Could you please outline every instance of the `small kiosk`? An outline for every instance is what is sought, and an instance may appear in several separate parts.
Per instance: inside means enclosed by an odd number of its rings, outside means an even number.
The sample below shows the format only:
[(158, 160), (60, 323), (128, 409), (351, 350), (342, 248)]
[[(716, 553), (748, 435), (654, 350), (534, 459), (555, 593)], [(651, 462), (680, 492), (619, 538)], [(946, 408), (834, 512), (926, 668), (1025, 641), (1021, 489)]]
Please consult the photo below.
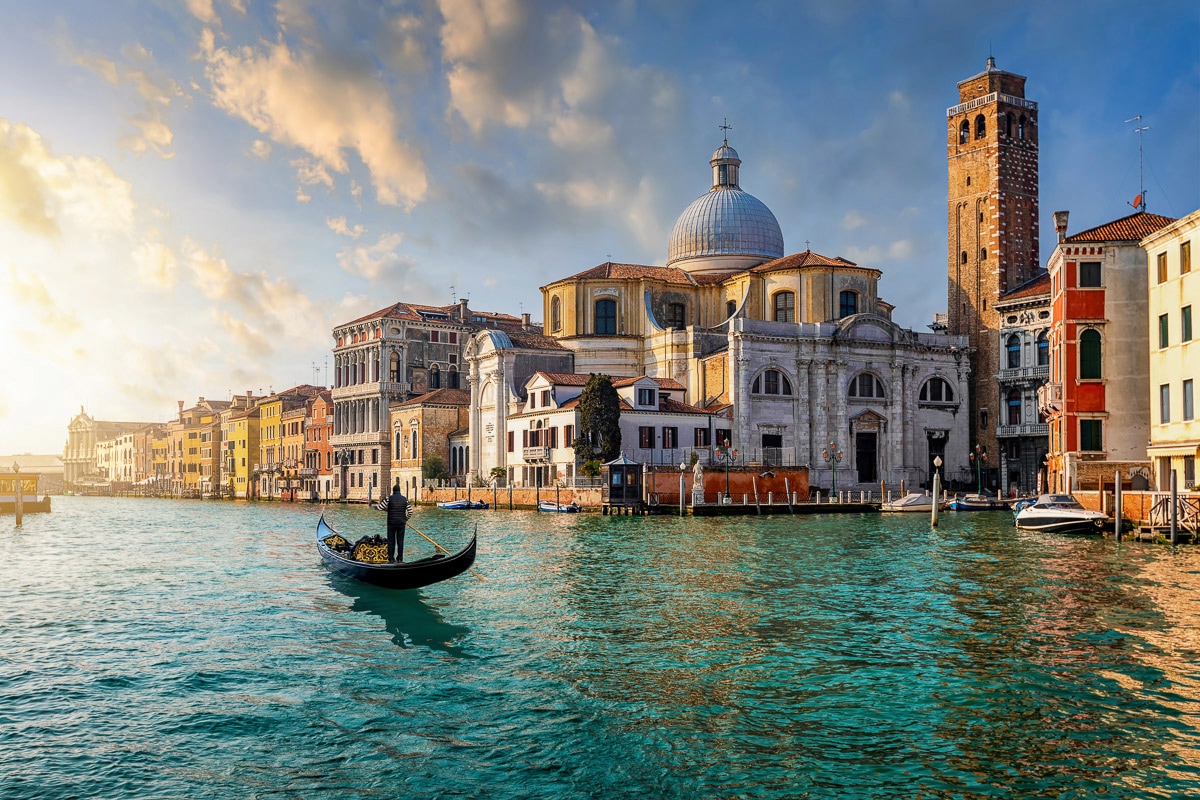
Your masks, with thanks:
[(646, 514), (646, 506), (644, 500), (643, 473), (644, 465), (630, 460), (622, 453), (618, 458), (601, 465), (602, 491), (601, 495), (602, 513), (622, 515)]

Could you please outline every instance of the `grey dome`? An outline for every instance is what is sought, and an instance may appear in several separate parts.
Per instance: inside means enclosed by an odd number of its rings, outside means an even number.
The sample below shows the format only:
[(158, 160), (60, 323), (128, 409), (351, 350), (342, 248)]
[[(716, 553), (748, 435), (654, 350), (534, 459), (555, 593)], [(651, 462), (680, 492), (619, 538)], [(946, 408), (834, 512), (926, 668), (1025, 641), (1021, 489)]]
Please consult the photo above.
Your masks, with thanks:
[[(738, 255), (761, 256), (764, 261), (784, 256), (784, 245), (780, 225), (768, 207), (754, 196), (738, 188), (724, 186), (713, 189), (690, 204), (678, 218), (671, 232), (667, 264), (686, 259), (708, 256)], [(717, 153), (733, 148), (723, 147)]]
[(723, 145), (715, 150), (709, 162), (727, 159), (737, 160), (740, 165), (740, 159), (736, 150), (730, 146), (726, 141)]

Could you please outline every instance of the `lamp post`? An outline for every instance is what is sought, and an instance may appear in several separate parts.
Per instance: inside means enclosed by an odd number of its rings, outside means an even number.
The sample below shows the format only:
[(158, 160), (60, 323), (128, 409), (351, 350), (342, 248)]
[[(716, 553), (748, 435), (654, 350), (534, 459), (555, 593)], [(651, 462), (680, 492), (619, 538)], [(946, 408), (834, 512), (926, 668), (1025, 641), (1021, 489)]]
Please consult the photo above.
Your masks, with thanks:
[(831, 496), (836, 496), (836, 466), (844, 458), (844, 453), (838, 449), (836, 442), (831, 441), (828, 448), (822, 450), (822, 457), (825, 462), (831, 466)]
[(725, 504), (729, 504), (729, 468), (733, 459), (737, 457), (738, 453), (736, 449), (730, 450), (725, 447), (723, 455), (725, 466), (725, 487), (724, 500)]
[(679, 489), (680, 495), (680, 515), (681, 517), (685, 516), (685, 472), (687, 468), (686, 462), (679, 463), (680, 475)]
[(988, 455), (978, 443), (974, 448), (973, 452), (969, 453), (969, 461), (976, 466), (977, 474), (977, 493), (982, 495), (982, 467), (987, 461)]

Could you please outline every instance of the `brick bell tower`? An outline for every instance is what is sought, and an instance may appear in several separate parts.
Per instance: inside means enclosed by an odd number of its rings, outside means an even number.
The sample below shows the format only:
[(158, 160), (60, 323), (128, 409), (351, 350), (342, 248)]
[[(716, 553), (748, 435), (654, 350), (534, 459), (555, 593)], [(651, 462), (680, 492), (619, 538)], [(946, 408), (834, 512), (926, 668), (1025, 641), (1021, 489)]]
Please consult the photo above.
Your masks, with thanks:
[(990, 454), (985, 468), (993, 471), (1000, 465), (996, 429), (1002, 418), (998, 384), (1000, 319), (993, 306), (1001, 294), (1026, 282), (1039, 273), (1038, 226), (1038, 159), (1037, 104), (1024, 98), (1025, 77), (997, 69), (991, 56), (984, 71), (958, 83), (960, 104), (947, 109), (948, 153), (948, 333), (968, 336), (972, 347), (971, 448), (980, 444)]

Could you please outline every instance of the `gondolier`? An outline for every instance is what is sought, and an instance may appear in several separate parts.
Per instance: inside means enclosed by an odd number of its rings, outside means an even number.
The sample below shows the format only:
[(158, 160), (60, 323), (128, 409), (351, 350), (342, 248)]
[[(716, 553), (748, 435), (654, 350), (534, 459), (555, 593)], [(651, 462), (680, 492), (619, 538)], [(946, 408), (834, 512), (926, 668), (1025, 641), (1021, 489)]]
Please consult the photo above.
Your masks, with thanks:
[(402, 494), (398, 478), (391, 494), (375, 506), (379, 509), (387, 512), (386, 524), (389, 562), (396, 563), (403, 561), (404, 539), (407, 520), (412, 511), (406, 497)]

